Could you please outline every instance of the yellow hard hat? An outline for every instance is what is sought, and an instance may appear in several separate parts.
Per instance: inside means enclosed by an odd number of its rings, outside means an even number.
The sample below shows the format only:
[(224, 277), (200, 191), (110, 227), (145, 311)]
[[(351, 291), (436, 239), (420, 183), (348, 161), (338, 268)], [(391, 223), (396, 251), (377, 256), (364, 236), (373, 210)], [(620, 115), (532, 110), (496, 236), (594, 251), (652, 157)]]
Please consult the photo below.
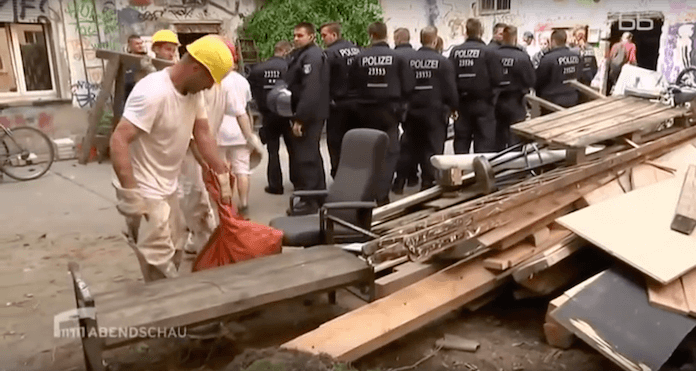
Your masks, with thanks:
[(159, 42), (167, 42), (175, 44), (180, 46), (180, 43), (177, 34), (170, 30), (165, 29), (156, 32), (151, 38), (152, 44)]
[(191, 56), (206, 67), (213, 78), (218, 85), (233, 67), (233, 57), (231, 52), (224, 40), (214, 35), (207, 35), (200, 38), (187, 46), (186, 49)]

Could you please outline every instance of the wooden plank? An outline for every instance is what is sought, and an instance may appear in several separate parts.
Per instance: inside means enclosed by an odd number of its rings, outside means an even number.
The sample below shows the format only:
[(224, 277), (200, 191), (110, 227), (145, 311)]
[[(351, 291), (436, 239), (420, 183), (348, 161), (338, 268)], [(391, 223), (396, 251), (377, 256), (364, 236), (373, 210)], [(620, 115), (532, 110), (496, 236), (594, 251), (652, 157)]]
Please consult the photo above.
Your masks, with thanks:
[(540, 247), (528, 242), (522, 242), (516, 248), (503, 251), (493, 256), (484, 259), (483, 264), (486, 268), (497, 271), (504, 271), (516, 265), (533, 256), (541, 250), (541, 247)]
[(694, 229), (696, 226), (696, 165), (691, 165), (686, 173), (677, 205), (675, 215), (672, 222), (671, 229), (688, 235), (692, 234)]
[(540, 97), (529, 94), (526, 94), (525, 97), (527, 100), (532, 101), (537, 103), (542, 107), (543, 107), (552, 111), (561, 111), (565, 110), (565, 108), (544, 99)]
[(639, 164), (631, 169), (631, 189), (638, 189), (655, 184), (661, 181), (673, 178), (675, 175), (652, 165), (644, 164)]
[(650, 304), (656, 307), (677, 313), (688, 315), (690, 311), (685, 296), (684, 289), (682, 285), (682, 281), (678, 279), (669, 284), (665, 285), (655, 282), (651, 279), (647, 279), (647, 284), (648, 296)]
[(283, 349), (293, 349), (319, 355), (325, 353), (341, 362), (351, 362), (384, 346), (414, 331), (452, 311), (480, 297), (505, 283), (507, 274), (497, 275), (483, 267), (481, 258), (469, 261), (461, 262), (381, 299), (346, 314), (324, 324), (316, 329), (282, 345)]
[(688, 273), (681, 277), (681, 280), (684, 291), (685, 298), (687, 305), (689, 309), (689, 315), (696, 318), (696, 270)]
[[(559, 218), (557, 222), (594, 244), (663, 284), (668, 284), (696, 266), (696, 236), (687, 236), (674, 231), (669, 228), (679, 194), (679, 188), (684, 178), (676, 177), (657, 184), (636, 190)], [(659, 247), (659, 252), (651, 252)]]
[[(536, 134), (548, 141), (553, 141), (559, 143), (565, 143), (569, 141), (586, 135), (591, 137), (592, 134), (607, 128), (611, 128), (621, 124), (642, 118), (671, 109), (671, 107), (657, 103), (649, 104), (632, 104), (628, 106), (619, 108), (565, 125), (545, 130)], [(628, 130), (629, 133), (636, 130)]]
[(579, 129), (562, 133), (548, 140), (554, 143), (577, 147), (582, 147), (636, 132), (653, 126), (671, 118), (679, 115), (672, 107), (656, 104), (655, 107), (649, 107), (639, 108), (629, 113), (622, 113), (622, 115), (614, 117), (608, 120), (597, 121), (592, 124)]
[(587, 250), (585, 249), (531, 275), (524, 280), (516, 281), (519, 285), (531, 291), (541, 295), (547, 295), (553, 293), (577, 280), (587, 276), (601, 267), (605, 264), (600, 262), (593, 250)]
[(126, 65), (140, 65), (142, 61), (149, 61), (158, 71), (164, 68), (176, 64), (172, 61), (162, 59), (152, 58), (146, 55), (138, 55), (102, 49), (97, 49), (95, 54), (97, 58), (104, 59), (109, 59), (117, 57), (120, 58), (121, 62)]
[(391, 274), (379, 278), (375, 280), (375, 298), (381, 298), (389, 295), (421, 280), (445, 268), (448, 264), (438, 263), (422, 263), (408, 262), (401, 265)]
[[(434, 213), (428, 218), (406, 226), (378, 239), (367, 242), (364, 246), (363, 251), (368, 256), (384, 247), (410, 241), (423, 241), (432, 237), (434, 228), (443, 235), (452, 231), (457, 230), (509, 208), (515, 207), (549, 193), (576, 183), (584, 179), (595, 177), (605, 177), (608, 171), (618, 171), (635, 163), (644, 160), (647, 155), (658, 156), (672, 148), (693, 139), (696, 134), (696, 126), (672, 132), (638, 148), (628, 150), (595, 160), (591, 163), (569, 169), (560, 169), (543, 174), (532, 179), (489, 195)], [(470, 230), (480, 233), (486, 231), (475, 227)]]
[(94, 105), (92, 109), (90, 110), (88, 118), (88, 127), (83, 141), (80, 155), (78, 161), (81, 164), (87, 164), (96, 133), (97, 128), (102, 116), (106, 102), (112, 92), (116, 76), (120, 66), (120, 61), (118, 57), (113, 57), (108, 60), (106, 70), (103, 76), (101, 88)]
[(535, 127), (558, 119), (562, 117), (564, 118), (571, 119), (576, 115), (584, 117), (589, 114), (595, 109), (604, 105), (617, 101), (628, 99), (626, 96), (612, 96), (602, 100), (596, 100), (591, 102), (580, 104), (570, 108), (566, 109), (560, 113), (554, 113), (512, 125), (513, 131), (522, 130), (531, 130)]
[(575, 88), (581, 93), (593, 99), (603, 99), (607, 98), (607, 96), (599, 92), (588, 86), (583, 84), (576, 80), (572, 80), (565, 82)]
[(529, 239), (533, 246), (540, 246), (544, 244), (549, 239), (551, 231), (550, 231), (549, 227), (546, 226), (540, 229), (539, 229), (532, 233), (533, 234), (529, 236)]
[[(101, 327), (151, 327), (168, 328), (201, 323), (280, 301), (371, 279), (373, 270), (360, 259), (336, 247), (324, 246), (308, 249), (303, 252), (261, 258), (228, 266), (197, 272), (187, 276), (158, 281), (144, 285), (130, 286), (122, 290), (104, 305), (100, 304), (99, 295), (95, 298), (99, 315), (98, 320)], [(133, 340), (127, 338), (105, 339), (105, 346), (110, 347)], [(285, 260), (293, 262), (286, 265)]]
[(548, 249), (539, 257), (528, 261), (515, 268), (512, 274), (515, 281), (519, 283), (524, 282), (534, 275), (557, 264), (575, 253), (587, 244), (585, 241), (568, 231), (568, 233), (564, 239), (559, 242), (553, 247)]
[(421, 210), (410, 213), (392, 220), (377, 224), (372, 227), (371, 231), (377, 234), (383, 234), (388, 232), (393, 229), (398, 228), (413, 222), (424, 218), (432, 214), (435, 210), (431, 208), (427, 208), (422, 210)]
[[(525, 134), (529, 136), (542, 137), (544, 133), (550, 130), (564, 129), (567, 130), (579, 124), (587, 123), (588, 120), (596, 119), (600, 119), (606, 115), (615, 113), (627, 108), (636, 106), (636, 101), (631, 98), (619, 100), (611, 100), (603, 102), (604, 104), (596, 107), (589, 111), (585, 111), (565, 116), (565, 112), (558, 113), (558, 116), (556, 120), (545, 122), (523, 130), (517, 130), (516, 134), (521, 135)], [(516, 124), (511, 127), (515, 128)]]

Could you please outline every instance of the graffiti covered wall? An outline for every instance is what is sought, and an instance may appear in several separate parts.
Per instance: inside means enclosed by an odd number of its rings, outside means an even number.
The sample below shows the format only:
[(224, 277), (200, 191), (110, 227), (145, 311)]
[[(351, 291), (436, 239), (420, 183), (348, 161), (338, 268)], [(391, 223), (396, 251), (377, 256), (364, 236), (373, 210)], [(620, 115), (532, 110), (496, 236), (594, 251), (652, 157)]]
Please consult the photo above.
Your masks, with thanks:
[(235, 38), (237, 27), (241, 24), (242, 16), (250, 14), (256, 7), (253, 0), (219, 0), (211, 3), (206, 0), (156, 0), (145, 6), (131, 4), (131, 0), (62, 0), (66, 32), (65, 44), (70, 65), (70, 83), (73, 103), (76, 107), (89, 108), (93, 105), (100, 89), (106, 62), (96, 57), (96, 49), (103, 49), (126, 52), (127, 40), (130, 35), (135, 34), (142, 36), (148, 46), (151, 35), (162, 29), (170, 29), (180, 34), (197, 25), (209, 26), (205, 30), (210, 30), (212, 25), (224, 35)]

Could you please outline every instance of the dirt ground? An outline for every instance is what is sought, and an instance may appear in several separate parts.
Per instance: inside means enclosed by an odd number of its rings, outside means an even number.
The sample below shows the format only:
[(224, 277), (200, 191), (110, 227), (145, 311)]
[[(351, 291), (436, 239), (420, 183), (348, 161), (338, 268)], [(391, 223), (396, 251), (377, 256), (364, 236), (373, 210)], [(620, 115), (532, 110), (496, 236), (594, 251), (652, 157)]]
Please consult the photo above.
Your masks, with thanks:
[[(59, 162), (51, 172), (37, 181), (18, 184), (8, 182), (0, 183), (0, 226), (0, 340), (0, 370), (25, 371), (84, 370), (82, 348), (79, 339), (54, 337), (54, 316), (76, 306), (67, 265), (70, 260), (80, 264), (84, 278), (95, 292), (105, 291), (140, 281), (140, 272), (136, 258), (120, 236), (121, 217), (115, 211), (108, 164), (77, 167), (70, 163)], [(358, 370), (378, 370), (400, 369), (417, 364), (408, 370), (506, 370), (597, 370), (614, 371), (618, 368), (578, 340), (572, 349), (560, 352), (544, 344), (542, 328), (548, 298), (540, 300), (513, 301), (508, 289), (503, 297), (473, 313), (462, 309), (367, 356), (350, 366)], [(276, 305), (240, 319), (227, 327), (232, 336), (218, 341), (197, 342), (184, 339), (159, 339), (135, 344), (103, 353), (113, 370), (173, 370), (178, 371), (225, 370), (232, 361), (246, 350), (273, 348), (317, 327), (323, 323), (364, 303), (346, 291), (338, 291), (338, 305), (329, 305), (326, 295), (314, 295), (310, 298)], [(263, 194), (262, 187), (251, 197), (264, 200), (263, 206), (253, 210), (253, 219), (263, 223), (283, 211), (287, 204), (287, 196), (270, 196)], [(440, 350), (433, 353), (435, 341), (447, 332), (481, 342), (477, 353)], [(250, 352), (237, 360), (237, 368), (259, 367), (264, 370), (283, 370), (272, 365), (274, 360), (292, 364), (285, 354)], [(334, 371), (347, 369), (313, 358), (297, 368), (313, 371), (310, 361), (318, 367), (333, 367)], [(263, 179), (253, 180), (262, 185)]]

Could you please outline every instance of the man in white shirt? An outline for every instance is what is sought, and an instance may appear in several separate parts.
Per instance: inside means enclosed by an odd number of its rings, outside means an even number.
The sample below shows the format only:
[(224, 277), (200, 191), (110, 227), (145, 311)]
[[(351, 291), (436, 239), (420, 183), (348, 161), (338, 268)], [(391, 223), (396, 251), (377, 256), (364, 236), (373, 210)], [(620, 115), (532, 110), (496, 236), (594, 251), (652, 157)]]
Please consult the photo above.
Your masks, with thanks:
[(127, 230), (126, 235), (136, 251), (146, 281), (178, 276), (174, 259), (177, 245), (182, 243), (176, 224), (178, 201), (176, 193), (178, 176), (192, 136), (202, 158), (223, 180), (229, 171), (226, 163), (218, 156), (216, 145), (207, 120), (202, 91), (220, 83), (233, 65), (232, 56), (224, 41), (217, 36), (204, 36), (188, 46), (186, 55), (172, 67), (150, 74), (137, 83), (127, 101), (122, 117), (111, 138), (110, 148), (114, 171), (113, 183), (116, 188), (118, 201), (117, 210), (126, 217)]
[(249, 192), (250, 159), (254, 143), (250, 140), (248, 144), (246, 137), (250, 137), (252, 126), (250, 116), (247, 111), (247, 105), (252, 99), (250, 86), (247, 80), (236, 71), (232, 71), (221, 83), (221, 87), (226, 97), (226, 110), (218, 134), (217, 142), (221, 157), (225, 158), (231, 165), (232, 171), (236, 177), (236, 182), (239, 198), (239, 211), (242, 215), (246, 215), (248, 206)]

